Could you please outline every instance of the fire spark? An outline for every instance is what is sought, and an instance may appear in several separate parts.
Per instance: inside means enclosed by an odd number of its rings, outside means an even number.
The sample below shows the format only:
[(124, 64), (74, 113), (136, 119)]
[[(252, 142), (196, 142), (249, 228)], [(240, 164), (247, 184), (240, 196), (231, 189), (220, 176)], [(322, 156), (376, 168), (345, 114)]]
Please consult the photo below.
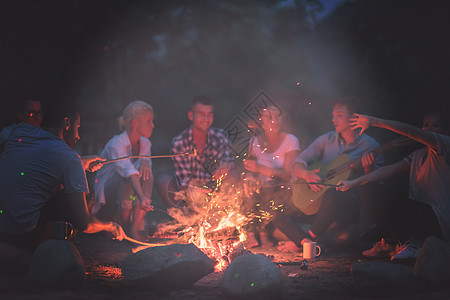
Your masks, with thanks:
[(200, 249), (212, 259), (217, 262), (215, 268), (216, 271), (223, 271), (230, 261), (230, 254), (237, 249), (243, 249), (242, 243), (247, 239), (243, 229), (250, 219), (243, 214), (242, 210), (244, 199), (241, 186), (230, 183), (223, 183), (219, 181), (217, 187), (211, 191), (205, 188), (191, 187), (183, 191), (177, 193), (177, 198), (185, 201), (187, 205), (184, 209), (174, 208), (168, 209), (169, 215), (174, 218), (174, 222), (160, 227), (158, 233), (163, 234), (166, 232), (177, 232), (179, 237), (172, 242), (181, 243), (192, 243)]

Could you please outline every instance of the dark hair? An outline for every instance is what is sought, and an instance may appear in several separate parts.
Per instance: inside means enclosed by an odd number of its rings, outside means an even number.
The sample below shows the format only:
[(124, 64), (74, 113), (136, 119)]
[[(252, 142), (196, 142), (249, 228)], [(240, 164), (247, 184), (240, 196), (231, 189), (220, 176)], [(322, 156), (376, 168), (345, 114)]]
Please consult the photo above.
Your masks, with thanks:
[(17, 98), (16, 105), (16, 110), (21, 113), (25, 112), (26, 103), (29, 102), (40, 102), (42, 106), (42, 100), (37, 97), (31, 97), (21, 96)]
[(439, 121), (440, 126), (444, 129), (445, 132), (448, 132), (449, 128), (449, 123), (448, 118), (449, 120), (447, 113), (444, 111), (434, 109), (429, 111), (423, 116), (422, 121), (424, 121), (426, 117), (435, 116)]
[(61, 100), (60, 101), (54, 102), (46, 106), (44, 110), (45, 112), (44, 117), (42, 123), (42, 128), (56, 129), (61, 129), (64, 125), (64, 120), (67, 116), (71, 123), (75, 121), (76, 117), (80, 114), (80, 110), (78, 106), (74, 102)]
[(192, 104), (190, 110), (192, 111), (195, 105), (200, 104), (204, 105), (208, 105), (212, 106), (213, 105), (211, 100), (207, 97), (202, 95), (198, 96), (197, 96), (192, 99)]
[(348, 109), (350, 114), (356, 113), (360, 111), (360, 104), (358, 99), (354, 97), (342, 97), (334, 99), (331, 101), (332, 107), (334, 107), (339, 104), (340, 105), (346, 106)]

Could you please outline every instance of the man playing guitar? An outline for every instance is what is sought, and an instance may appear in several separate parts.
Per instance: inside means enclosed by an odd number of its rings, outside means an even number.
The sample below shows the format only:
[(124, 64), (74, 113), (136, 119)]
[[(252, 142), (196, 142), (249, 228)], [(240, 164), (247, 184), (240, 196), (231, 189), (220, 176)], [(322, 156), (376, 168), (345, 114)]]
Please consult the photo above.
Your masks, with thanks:
[(333, 101), (332, 120), (335, 129), (319, 137), (296, 158), (293, 164), (293, 173), (304, 185), (298, 184), (308, 191), (294, 193), (293, 202), (302, 212), (305, 207), (296, 200), (296, 194), (302, 195), (307, 192), (319, 195), (321, 192), (321, 204), (317, 208), (313, 223), (308, 233), (301, 231), (291, 219), (287, 218), (278, 220), (276, 226), (291, 240), (280, 247), (281, 251), (297, 251), (305, 241), (313, 240), (327, 232), (334, 225), (348, 225), (358, 223), (360, 209), (357, 201), (351, 193), (339, 193), (334, 189), (328, 189), (324, 191), (326, 184), (322, 185), (327, 176), (320, 174), (320, 168), (310, 170), (311, 164), (315, 162), (326, 164), (331, 162), (344, 154), (351, 159), (362, 158), (361, 167), (350, 171), (356, 175), (371, 172), (374, 167), (378, 167), (383, 161), (382, 155), (375, 157), (373, 152), (379, 145), (377, 141), (365, 134), (361, 135), (349, 125), (350, 120), (356, 111), (356, 100), (352, 98), (340, 98)]

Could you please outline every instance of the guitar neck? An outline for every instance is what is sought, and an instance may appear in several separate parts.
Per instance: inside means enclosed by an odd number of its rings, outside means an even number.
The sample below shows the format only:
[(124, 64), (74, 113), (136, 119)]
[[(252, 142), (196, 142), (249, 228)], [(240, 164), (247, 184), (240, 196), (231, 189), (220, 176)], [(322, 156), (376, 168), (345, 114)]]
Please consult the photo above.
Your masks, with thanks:
[[(354, 169), (362, 166), (362, 157), (354, 159), (342, 165), (331, 170), (327, 173), (326, 178), (328, 180), (352, 168)], [(384, 144), (377, 148), (372, 151), (376, 157), (385, 151), (391, 148), (409, 144), (415, 141), (405, 136), (403, 136)]]

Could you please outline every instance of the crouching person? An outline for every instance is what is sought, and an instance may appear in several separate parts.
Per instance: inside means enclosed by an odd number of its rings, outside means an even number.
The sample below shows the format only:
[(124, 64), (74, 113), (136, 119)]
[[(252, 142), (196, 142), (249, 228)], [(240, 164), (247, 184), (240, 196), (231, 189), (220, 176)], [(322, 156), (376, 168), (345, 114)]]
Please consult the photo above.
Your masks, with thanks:
[(74, 146), (79, 137), (78, 130), (80, 126), (80, 115), (75, 105), (60, 102), (49, 109), (43, 124), (44, 129), (24, 123), (17, 124), (12, 129), (6, 139), (0, 159), (0, 242), (15, 245), (33, 251), (38, 245), (52, 237), (53, 225), (56, 221), (70, 222), (75, 229), (88, 233), (107, 231), (111, 233), (115, 239), (122, 240), (124, 236), (124, 232), (120, 226), (112, 222), (102, 222), (89, 214), (84, 194), (89, 191), (84, 169), (79, 155), (69, 145)]
[(102, 151), (101, 156), (106, 159), (111, 160), (131, 156), (148, 156), (144, 158), (128, 158), (106, 165), (98, 172), (94, 186), (96, 197), (92, 213), (102, 219), (112, 217), (118, 220), (124, 227), (128, 235), (137, 240), (144, 241), (148, 238), (140, 233), (143, 226), (146, 212), (153, 209), (151, 198), (153, 186), (153, 175), (151, 169), (151, 161), (148, 157), (151, 153), (151, 143), (149, 139), (153, 131), (153, 108), (147, 103), (143, 101), (134, 101), (128, 104), (119, 120), (119, 125), (123, 132), (110, 139)]

